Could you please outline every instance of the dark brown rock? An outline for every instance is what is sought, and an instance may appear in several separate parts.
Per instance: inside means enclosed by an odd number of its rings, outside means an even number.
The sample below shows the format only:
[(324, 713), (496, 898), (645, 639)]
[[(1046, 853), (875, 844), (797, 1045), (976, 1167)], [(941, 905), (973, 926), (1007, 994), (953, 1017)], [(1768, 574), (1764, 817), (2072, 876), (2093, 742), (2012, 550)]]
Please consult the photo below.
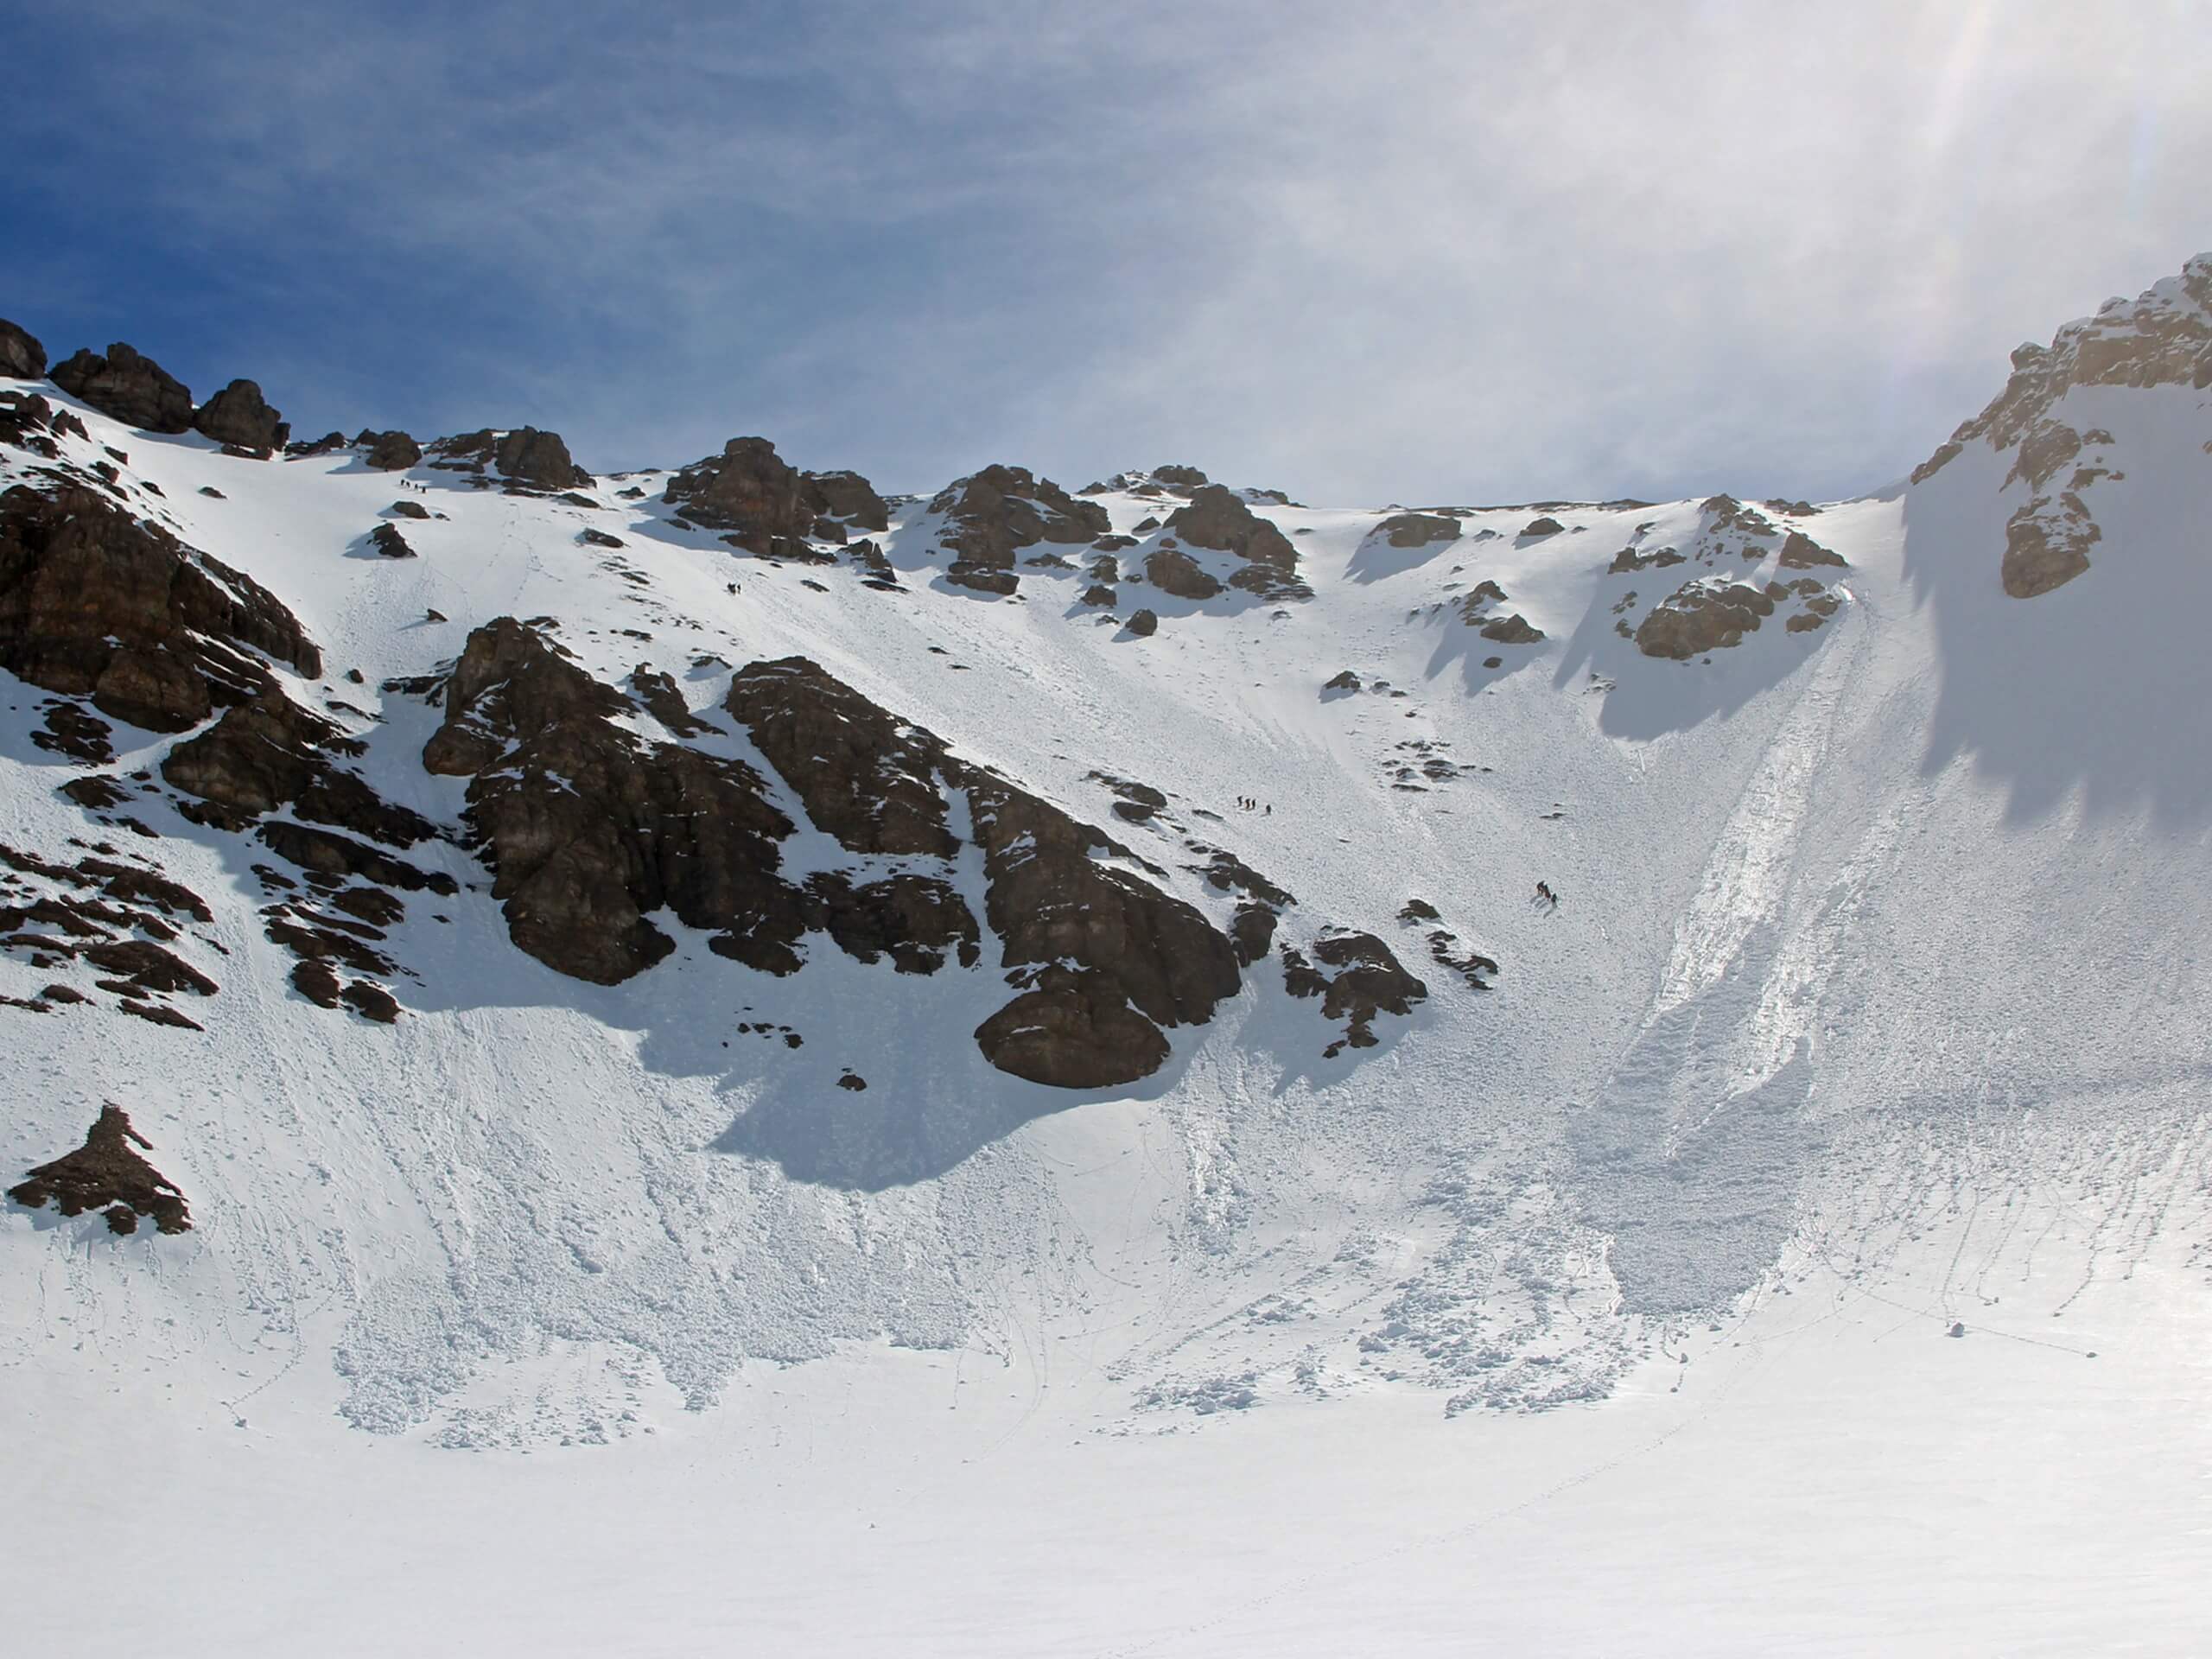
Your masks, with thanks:
[(1914, 469), (1910, 475), (1910, 482), (1916, 486), (1925, 482), (1962, 452), (1962, 445), (1955, 441), (1946, 441), (1930, 456)]
[(889, 529), (888, 507), (865, 477), (849, 470), (805, 474), (810, 505), (818, 514), (845, 521), (864, 531), (881, 532)]
[(292, 984), (306, 998), (327, 1009), (334, 1009), (340, 1006), (340, 984), (337, 976), (324, 961), (308, 959), (298, 962), (291, 973)]
[(105, 357), (84, 348), (52, 369), (52, 378), (58, 386), (96, 410), (125, 423), (154, 432), (180, 434), (192, 429), (193, 402), (188, 388), (125, 343), (111, 343)]
[(1156, 613), (1148, 608), (1142, 608), (1135, 612), (1128, 620), (1125, 626), (1131, 635), (1141, 638), (1151, 637), (1157, 630), (1159, 624)]
[(1387, 518), (1376, 525), (1376, 533), (1382, 535), (1392, 547), (1411, 549), (1458, 539), (1463, 531), (1458, 519), (1446, 515), (1406, 512)]
[(159, 994), (188, 992), (203, 997), (214, 995), (219, 987), (162, 946), (144, 940), (116, 940), (85, 945), (79, 953), (87, 962), (141, 989)]
[(1848, 569), (1847, 562), (1840, 556), (1824, 547), (1800, 531), (1792, 529), (1786, 536), (1777, 563), (1782, 569), (1801, 569), (1823, 566)]
[(139, 1217), (152, 1219), (162, 1234), (180, 1234), (191, 1229), (188, 1205), (178, 1187), (140, 1154), (152, 1145), (134, 1129), (124, 1110), (111, 1103), (104, 1105), (81, 1147), (30, 1171), (25, 1180), (10, 1190), (9, 1197), (33, 1210), (53, 1201), (64, 1217), (73, 1217), (92, 1210), (105, 1210), (111, 1229), (120, 1235), (133, 1232)]
[(1111, 529), (1106, 511), (1094, 502), (1077, 499), (1049, 480), (1038, 480), (1026, 468), (994, 464), (949, 486), (931, 502), (931, 511), (947, 517), (942, 544), (955, 556), (946, 580), (976, 590), (1003, 594), (1015, 591), (1014, 565), (1019, 550), (1042, 543), (1066, 545), (1090, 543)]
[(431, 516), (429, 509), (422, 503), (409, 499), (393, 501), (385, 511), (394, 515), (412, 520), (427, 521)]
[(1269, 599), (1310, 597), (1310, 590), (1298, 578), (1295, 545), (1270, 521), (1255, 516), (1239, 495), (1220, 486), (1208, 485), (1196, 490), (1189, 504), (1178, 509), (1167, 520), (1166, 529), (1195, 547), (1230, 552), (1245, 563), (1230, 579), (1231, 585)]
[(499, 435), (493, 448), (493, 462), (501, 475), (514, 483), (549, 491), (563, 491), (589, 486), (594, 481), (590, 474), (575, 464), (561, 435), (527, 426)]
[(376, 525), (369, 534), (369, 543), (379, 556), (388, 559), (407, 559), (417, 556), (416, 552), (395, 524), (385, 523)]
[(347, 983), (340, 994), (340, 1001), (367, 1020), (386, 1025), (396, 1024), (399, 1011), (398, 1004), (388, 991), (372, 983), (358, 981)]
[(764, 782), (747, 766), (673, 744), (645, 744), (610, 721), (627, 701), (556, 655), (557, 648), (511, 618), (474, 631), (447, 688), (447, 722), (425, 749), (424, 764), (434, 772), (471, 776), (467, 818), (487, 849), (514, 943), (561, 972), (604, 984), (626, 979), (666, 956), (672, 944), (645, 915), (667, 906), (687, 925), (716, 932), (710, 948), (766, 971), (789, 972), (799, 964), (793, 947), (807, 929), (804, 896), (777, 874), (779, 842), (794, 827), (766, 800)]
[(1186, 553), (1162, 547), (1153, 551), (1146, 560), (1145, 569), (1147, 578), (1163, 591), (1185, 600), (1202, 601), (1217, 596), (1224, 591), (1223, 585), (1199, 567)]
[(2039, 498), (2016, 512), (2006, 525), (2006, 546), (1999, 570), (2004, 592), (2016, 599), (2034, 598), (2063, 585), (2089, 569), (2088, 549), (2101, 541), (2102, 533), (2079, 496), (2069, 490), (2055, 499)]
[(1028, 1081), (1058, 1088), (1091, 1090), (1124, 1085), (1155, 1072), (1169, 1056), (1169, 1044), (1160, 1028), (1096, 981), (1086, 979), (1023, 993), (984, 1021), (973, 1033), (979, 1048), (996, 1068)]
[(186, 793), (245, 815), (258, 815), (288, 806), (302, 819), (342, 827), (391, 846), (405, 848), (435, 836), (435, 825), (410, 810), (385, 802), (359, 774), (336, 763), (362, 754), (363, 747), (331, 721), (290, 702), (281, 690), (272, 690), (251, 702), (234, 705), (209, 729), (173, 748), (160, 766), (163, 779)]
[(334, 880), (356, 876), (385, 886), (451, 896), (458, 888), (452, 877), (441, 872), (427, 872), (372, 845), (327, 830), (273, 818), (258, 825), (257, 838), (284, 859), (303, 869)]
[(977, 922), (949, 880), (908, 873), (857, 886), (843, 874), (823, 874), (809, 878), (804, 915), (810, 929), (825, 931), (846, 955), (868, 964), (887, 956), (899, 972), (927, 976), (943, 968), (949, 954), (956, 954), (963, 967), (973, 967), (980, 961), (981, 945)]
[(1733, 646), (1774, 612), (1775, 601), (1758, 589), (1742, 584), (1713, 584), (1700, 579), (1687, 584), (1649, 613), (1633, 636), (1640, 651), (1649, 656), (1684, 660), (1717, 648)]
[(64, 755), (90, 764), (104, 764), (114, 758), (110, 741), (112, 727), (88, 713), (74, 701), (56, 699), (44, 709), (41, 728), (31, 733), (31, 742), (41, 750)]
[(372, 470), (392, 472), (410, 470), (423, 460), (423, 448), (405, 432), (397, 430), (376, 432), (364, 430), (353, 442), (365, 449), (364, 464)]
[(1003, 944), (1002, 965), (1075, 963), (1160, 1026), (1203, 1022), (1240, 982), (1230, 942), (1195, 908), (1093, 855), (1122, 850), (1097, 830), (979, 769), (955, 761), (956, 779), (967, 787), (976, 836), (984, 853), (988, 919)]
[(1387, 1012), (1405, 1016), (1428, 996), (1427, 984), (1403, 969), (1385, 943), (1369, 932), (1346, 932), (1323, 938), (1312, 947), (1313, 961), (1335, 972), (1324, 975), (1298, 950), (1287, 946), (1281, 950), (1287, 988), (1296, 996), (1321, 995), (1325, 1017), (1346, 1021), (1345, 1038), (1326, 1048), (1324, 1055), (1332, 1058), (1344, 1047), (1363, 1048), (1376, 1046), (1371, 1025), (1378, 1014)]
[(1538, 538), (1560, 534), (1564, 528), (1563, 524), (1554, 518), (1544, 514), (1532, 520), (1519, 532), (1522, 538)]
[(1481, 637), (1497, 643), (1516, 645), (1528, 645), (1540, 642), (1547, 637), (1516, 612), (1502, 616), (1494, 616), (1483, 622), (1478, 631)]
[(285, 445), (291, 429), (277, 410), (267, 404), (257, 382), (236, 378), (194, 411), (191, 421), (194, 429), (220, 443), (266, 459)]
[(334, 430), (315, 440), (289, 442), (284, 447), (284, 454), (289, 458), (305, 458), (334, 453), (347, 447), (348, 442), (341, 432)]
[(206, 718), (213, 708), (258, 696), (275, 683), (252, 652), (263, 652), (313, 678), (321, 677), (321, 656), (289, 610), (251, 580), (180, 543), (159, 527), (135, 519), (92, 490), (67, 487), (49, 497), (20, 485), (0, 495), (0, 665), (30, 683), (65, 695), (87, 696), (104, 713), (155, 731), (181, 731)]
[(949, 859), (957, 849), (937, 779), (948, 755), (941, 739), (883, 710), (804, 657), (750, 664), (734, 677), (724, 706), (745, 728), (763, 757), (796, 791), (813, 823), (852, 852), (873, 855), (925, 855)]
[(34, 381), (46, 377), (48, 357), (42, 344), (25, 329), (7, 319), (0, 319), (0, 376)]
[(709, 457), (676, 474), (666, 486), (663, 499), (694, 523), (732, 532), (736, 544), (760, 556), (779, 556), (804, 545), (817, 515), (813, 489), (806, 477), (781, 460), (768, 440), (754, 436), (731, 439), (720, 456)]

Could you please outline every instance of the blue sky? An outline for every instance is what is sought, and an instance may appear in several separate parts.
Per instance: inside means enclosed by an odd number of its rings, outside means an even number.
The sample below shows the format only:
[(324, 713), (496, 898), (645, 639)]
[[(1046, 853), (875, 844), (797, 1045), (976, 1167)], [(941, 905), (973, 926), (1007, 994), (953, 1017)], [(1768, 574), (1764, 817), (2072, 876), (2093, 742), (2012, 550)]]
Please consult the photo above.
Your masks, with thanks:
[(256, 0), (0, 0), (10, 61), (10, 165), (0, 173), (0, 306), (54, 353), (126, 338), (205, 393), (235, 374), (256, 378), (302, 432), (400, 425), (420, 435), (527, 422), (562, 431), (594, 470), (686, 461), (756, 431), (804, 467), (855, 466), (887, 489), (928, 490), (992, 460), (1027, 464), (1069, 482), (1170, 459), (1315, 500), (1478, 503), (1558, 496), (1853, 493), (1899, 475), (1996, 390), (2011, 346), (2171, 272), (2211, 241), (2211, 7), (2190, 0), (2103, 5), (2003, 0), (1857, 4), (1262, 3), (542, 4), (279, 6)]

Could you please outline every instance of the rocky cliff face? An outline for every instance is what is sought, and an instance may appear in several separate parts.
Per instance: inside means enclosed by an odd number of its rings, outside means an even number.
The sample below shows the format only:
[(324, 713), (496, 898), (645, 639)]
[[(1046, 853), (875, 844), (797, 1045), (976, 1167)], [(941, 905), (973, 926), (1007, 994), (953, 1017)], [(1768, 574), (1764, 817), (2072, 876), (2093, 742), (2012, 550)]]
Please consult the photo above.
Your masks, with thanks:
[(1230, 577), (1230, 585), (1270, 600), (1311, 597), (1311, 589), (1299, 578), (1297, 552), (1292, 543), (1272, 521), (1255, 516), (1241, 497), (1222, 486), (1208, 484), (1195, 489), (1189, 503), (1169, 516), (1165, 529), (1192, 546), (1230, 552), (1243, 563)]
[(68, 487), (47, 495), (19, 485), (0, 496), (0, 666), (48, 690), (86, 697), (105, 713), (153, 731), (180, 732), (207, 718), (213, 709), (262, 696), (274, 684), (259, 658), (264, 654), (312, 677), (321, 674), (320, 653), (291, 612), (268, 590), (86, 487)]
[(728, 531), (734, 543), (760, 556), (801, 553), (817, 518), (804, 476), (781, 459), (770, 441), (758, 436), (731, 439), (720, 456), (708, 458), (677, 474), (665, 486), (664, 499), (691, 522)]
[[(922, 975), (982, 963), (987, 924), (1014, 999), (974, 1033), (987, 1058), (1020, 1077), (1061, 1087), (1095, 1088), (1132, 1082), (1156, 1070), (1169, 1052), (1165, 1029), (1205, 1022), (1242, 982), (1236, 948), (1198, 908), (1155, 886), (1129, 849), (1008, 781), (954, 755), (938, 737), (888, 712), (804, 658), (753, 663), (734, 672), (722, 706), (817, 827), (855, 858), (851, 868), (787, 875), (781, 849), (798, 828), (752, 767), (684, 745), (643, 740), (618, 723), (635, 708), (622, 693), (590, 677), (535, 630), (505, 618), (474, 632), (445, 687), (445, 721), (423, 755), (431, 772), (470, 777), (468, 822), (493, 870), (515, 944), (564, 974), (610, 984), (651, 968), (672, 945), (649, 917), (663, 908), (711, 936), (710, 949), (772, 975), (798, 971), (814, 934), (853, 957)], [(985, 917), (972, 914), (952, 878), (964, 842), (955, 830), (954, 797), (962, 797), (985, 876)]]
[(1979, 415), (1965, 422), (1910, 475), (1913, 486), (1927, 486), (1970, 447), (1982, 445), (2014, 459), (1999, 490), (2018, 499), (1996, 560), (1998, 580), (2005, 594), (2028, 600), (2053, 591), (2087, 572), (2103, 533), (2095, 516), (2094, 486), (2114, 474), (2110, 432), (2077, 429), (2060, 410), (2070, 394), (2088, 388), (2212, 388), (2212, 255), (2201, 255), (2134, 299), (2109, 299), (2094, 317), (2069, 323), (2047, 346), (2026, 342), (2014, 351), (2006, 386)]
[(0, 317), (0, 376), (30, 380), (43, 379), (47, 372), (47, 353), (41, 343), (35, 336), (14, 322)]
[(188, 388), (126, 343), (112, 343), (105, 356), (83, 348), (52, 369), (53, 382), (92, 407), (129, 425), (159, 433), (180, 434), (191, 429), (194, 405)]
[(1073, 546), (1090, 543), (1111, 529), (1108, 513), (1094, 503), (1075, 498), (1050, 480), (1039, 480), (1023, 467), (995, 465), (950, 485), (930, 503), (930, 512), (945, 517), (940, 542), (954, 556), (946, 572), (946, 581), (977, 592), (1004, 595), (1018, 588), (1017, 555), (1039, 543)]
[(194, 411), (193, 421), (194, 429), (236, 451), (266, 458), (284, 447), (291, 428), (266, 401), (258, 385), (250, 380), (237, 378)]

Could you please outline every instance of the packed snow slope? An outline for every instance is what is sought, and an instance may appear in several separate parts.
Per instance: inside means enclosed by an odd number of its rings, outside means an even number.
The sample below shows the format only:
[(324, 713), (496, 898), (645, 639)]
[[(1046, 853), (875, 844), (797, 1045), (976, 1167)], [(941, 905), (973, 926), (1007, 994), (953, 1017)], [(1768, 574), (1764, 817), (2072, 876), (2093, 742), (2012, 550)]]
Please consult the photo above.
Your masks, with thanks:
[[(78, 1147), (111, 1103), (190, 1214), (181, 1232), (12, 1198), (0, 1221), (0, 1402), (11, 1439), (13, 1629), (60, 1635), (91, 1590), (53, 1507), (97, 1493), (138, 1573), (108, 1633), (194, 1652), (440, 1639), (472, 1650), (1084, 1652), (2119, 1650), (2182, 1652), (2206, 1619), (2205, 1266), (2212, 805), (2212, 256), (2171, 280), (2016, 356), (2011, 385), (1906, 485), (1861, 500), (1315, 509), (1165, 467), (1070, 493), (1007, 468), (874, 509), (851, 498), (761, 529), (781, 473), (765, 443), (682, 470), (594, 480), (498, 433), (397, 459), (371, 439), (267, 454), (30, 377), (0, 383), (0, 479), (30, 543), (101, 509), (159, 527), (233, 608), (165, 648), (212, 652), (214, 706), (66, 677), (33, 639), (0, 677), (0, 1026), (11, 1059), (0, 1171), (10, 1185)], [(766, 969), (679, 888), (637, 918), (518, 906), (516, 850), (599, 810), (586, 775), (531, 749), (512, 660), (467, 695), (503, 618), (510, 645), (618, 692), (585, 747), (742, 779), (785, 824), (775, 869), (813, 918)], [(1009, 998), (1065, 992), (1083, 1060), (1115, 1064), (1093, 945), (1028, 950), (1010, 895), (1068, 823), (1068, 875), (1241, 944), (1220, 991), (1140, 1020), (1129, 1081), (1057, 1087), (1014, 1069), (1063, 1027), (992, 1028)], [(229, 676), (321, 720), (305, 747), (367, 790), (386, 865), (317, 866), (313, 787), (240, 810), (194, 792)], [(941, 855), (840, 830), (822, 780), (870, 707), (910, 746)], [(840, 894), (906, 879), (959, 911), (928, 971), (850, 946)], [(796, 657), (857, 697), (785, 744), (741, 711)], [(664, 843), (721, 809), (689, 792), (654, 822)], [(425, 765), (472, 734), (474, 771)]]

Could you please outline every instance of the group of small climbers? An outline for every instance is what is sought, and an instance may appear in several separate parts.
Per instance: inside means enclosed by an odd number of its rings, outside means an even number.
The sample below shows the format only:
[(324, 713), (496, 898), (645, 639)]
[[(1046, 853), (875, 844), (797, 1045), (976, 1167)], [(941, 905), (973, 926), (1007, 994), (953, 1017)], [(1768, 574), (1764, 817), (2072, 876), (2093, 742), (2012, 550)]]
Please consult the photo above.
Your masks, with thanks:
[(1272, 816), (1272, 804), (1262, 804), (1256, 798), (1239, 796), (1236, 800), (1240, 810), (1262, 812), (1264, 816)]

